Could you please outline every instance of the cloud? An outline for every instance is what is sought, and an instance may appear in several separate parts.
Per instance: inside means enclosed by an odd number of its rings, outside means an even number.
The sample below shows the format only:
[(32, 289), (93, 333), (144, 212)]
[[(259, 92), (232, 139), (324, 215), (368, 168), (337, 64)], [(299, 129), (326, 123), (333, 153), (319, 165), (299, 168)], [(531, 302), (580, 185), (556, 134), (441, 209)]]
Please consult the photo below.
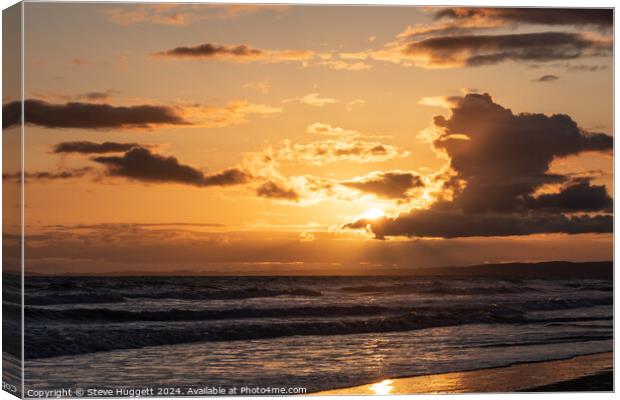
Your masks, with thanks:
[(287, 9), (286, 5), (249, 4), (245, 5), (239, 4), (235, 5), (213, 4), (155, 4), (133, 5), (125, 4), (121, 6), (108, 9), (105, 12), (109, 21), (116, 24), (124, 26), (139, 24), (157, 24), (175, 26), (187, 26), (200, 21), (209, 20), (225, 20), (238, 18), (245, 15), (266, 11), (281, 12)]
[(360, 133), (356, 131), (344, 129), (340, 127), (335, 127), (328, 124), (325, 124), (317, 122), (312, 124), (308, 125), (307, 132), (311, 134), (316, 134), (332, 136), (341, 136), (356, 135)]
[(592, 233), (609, 233), (613, 231), (613, 219), (612, 215), (582, 216), (566, 216), (562, 214), (485, 214), (481, 215), (471, 214), (465, 214), (455, 211), (431, 210), (412, 210), (395, 218), (382, 218), (378, 220), (360, 220), (343, 226), (349, 229), (371, 229), (374, 235), (380, 239), (391, 236), (456, 238), (461, 237), (481, 237), (525, 235), (562, 232), (569, 234)]
[(303, 144), (294, 144), (287, 141), (284, 145), (278, 152), (278, 157), (285, 160), (306, 162), (312, 165), (321, 165), (341, 161), (357, 162), (357, 163), (380, 162), (395, 158), (407, 156), (409, 152), (399, 152), (396, 147), (376, 141), (369, 141), (343, 137), (344, 138), (330, 139)]
[(340, 184), (363, 192), (372, 194), (382, 198), (406, 200), (412, 196), (414, 190), (425, 186), (420, 176), (411, 172), (393, 171), (387, 172), (374, 172), (362, 177), (355, 178), (351, 180), (339, 182)]
[(269, 79), (262, 79), (264, 80), (256, 81), (252, 81), (247, 83), (242, 86), (245, 88), (249, 88), (257, 90), (261, 93), (263, 94), (267, 94), (270, 90), (271, 86)]
[(595, 38), (581, 33), (551, 32), (533, 33), (504, 34), (490, 35), (466, 35), (440, 36), (406, 42), (395, 51), (400, 51), (402, 58), (412, 61), (419, 66), (431, 68), (493, 65), (508, 61), (541, 62), (576, 59), (583, 57), (608, 56), (611, 54), (612, 46), (611, 40)]
[(613, 9), (563, 8), (481, 8), (443, 8), (435, 13), (435, 18), (440, 19), (444, 18), (459, 21), (469, 20), (480, 21), (495, 21), (500, 23), (509, 25), (518, 24), (527, 24), (577, 26), (592, 26), (600, 28), (609, 29), (613, 26)]
[(68, 61), (69, 64), (71, 64), (75, 66), (80, 66), (89, 65), (91, 62), (87, 60), (79, 58), (76, 57)]
[(293, 201), (300, 201), (300, 194), (293, 189), (285, 186), (285, 184), (273, 181), (267, 181), (260, 185), (256, 190), (256, 194), (260, 197), (275, 199), (279, 199)]
[[(45, 181), (56, 180), (62, 180), (82, 177), (94, 171), (91, 167), (82, 167), (84, 168), (69, 169), (53, 172), (46, 171), (30, 172), (24, 172), (24, 181), (35, 180), (41, 180)], [(19, 182), (21, 181), (21, 172), (15, 173), (7, 173), (2, 175), (3, 179)]]
[(296, 102), (307, 105), (317, 107), (322, 107), (329, 104), (335, 104), (338, 100), (333, 98), (325, 97), (321, 97), (319, 93), (311, 93), (302, 97), (298, 97), (284, 100), (282, 101), (286, 103), (289, 102)]
[(192, 46), (180, 46), (172, 49), (150, 54), (154, 57), (162, 58), (183, 59), (216, 60), (222, 60), (238, 62), (248, 62), (255, 61), (272, 62), (295, 61), (303, 61), (311, 59), (315, 56), (313, 51), (299, 50), (271, 50), (255, 48), (245, 44), (231, 46), (227, 45), (208, 43)]
[(261, 104), (257, 104), (243, 100), (238, 101), (231, 101), (225, 106), (221, 106), (197, 104), (185, 104), (179, 107), (181, 115), (191, 122), (193, 127), (213, 128), (230, 126), (247, 122), (249, 116), (263, 116), (263, 117), (282, 112), (282, 108)]
[(559, 78), (559, 76), (555, 75), (544, 75), (534, 80), (534, 82), (553, 82), (558, 80)]
[[(611, 209), (611, 200), (604, 186), (592, 186), (588, 179), (575, 180), (572, 176), (548, 172), (554, 160), (590, 151), (612, 154), (613, 138), (605, 134), (586, 132), (567, 115), (559, 114), (549, 116), (542, 114), (528, 113), (516, 114), (494, 102), (489, 94), (469, 94), (459, 99), (452, 98), (451, 117), (435, 116), (432, 146), (449, 160), (448, 173), (435, 176), (443, 181), (443, 191), (448, 193), (443, 200), (439, 199), (427, 209), (414, 209), (397, 217), (371, 221), (361, 220), (345, 226), (368, 228), (378, 237), (391, 236), (432, 236), (441, 237), (519, 235), (538, 233), (560, 233), (611, 232), (612, 215), (565, 215), (565, 213), (606, 212)], [(563, 184), (560, 192), (535, 195), (540, 188), (552, 184)]]
[[(614, 39), (608, 34), (613, 25), (613, 9), (507, 8), (440, 8), (434, 11), (435, 21), (409, 26), (381, 49), (370, 49), (353, 54), (355, 59), (370, 59), (426, 68), (451, 68), (493, 65), (508, 61), (527, 63), (531, 66), (536, 64), (598, 57), (611, 57)], [(531, 26), (516, 33), (509, 32), (524, 24), (545, 26), (546, 31), (536, 31)], [(568, 31), (547, 31), (551, 27), (567, 26)], [(341, 53), (340, 58), (348, 57), (350, 53)], [(594, 32), (583, 28), (595, 28)]]
[(107, 100), (115, 94), (118, 94), (119, 92), (115, 90), (108, 90), (104, 92), (92, 91), (94, 92), (89, 92), (78, 95), (78, 98), (93, 101), (105, 101)]
[(137, 147), (145, 147), (137, 143), (128, 143), (108, 142), (98, 143), (86, 141), (74, 141), (72, 142), (62, 142), (54, 146), (53, 153), (70, 153), (93, 154), (110, 153), (125, 152)]
[(133, 148), (121, 156), (101, 156), (93, 158), (94, 161), (107, 167), (107, 175), (121, 177), (139, 181), (161, 183), (178, 183), (202, 187), (209, 186), (227, 186), (247, 183), (250, 179), (250, 175), (245, 171), (235, 168), (228, 169), (214, 174), (205, 174), (201, 171), (193, 167), (181, 164), (175, 157), (158, 155), (144, 148)]
[(369, 64), (361, 61), (353, 61), (355, 62), (340, 60), (325, 60), (323, 61), (319, 61), (318, 64), (335, 70), (354, 71), (363, 71), (371, 69), (373, 67)]
[(347, 111), (349, 112), (353, 110), (353, 109), (357, 107), (361, 107), (365, 105), (366, 103), (366, 101), (362, 99), (354, 99), (347, 103), (346, 108)]
[(538, 209), (551, 210), (561, 212), (586, 211), (607, 211), (611, 212), (613, 207), (613, 202), (604, 185), (590, 185), (590, 179), (582, 178), (575, 181), (572, 181), (565, 185), (559, 193), (546, 193), (536, 197), (531, 197), (527, 199), (527, 206), (531, 209)]
[[(71, 102), (63, 104), (53, 104), (39, 100), (30, 99), (24, 101), (25, 119), (26, 124), (38, 125), (48, 128), (80, 128), (101, 129), (124, 128), (150, 128), (163, 125), (188, 125), (189, 123), (180, 116), (174, 108), (165, 106), (153, 105), (115, 106), (107, 104)], [(12, 102), (3, 105), (3, 114), (9, 116), (3, 120), (3, 128), (7, 128), (20, 122), (21, 102)]]

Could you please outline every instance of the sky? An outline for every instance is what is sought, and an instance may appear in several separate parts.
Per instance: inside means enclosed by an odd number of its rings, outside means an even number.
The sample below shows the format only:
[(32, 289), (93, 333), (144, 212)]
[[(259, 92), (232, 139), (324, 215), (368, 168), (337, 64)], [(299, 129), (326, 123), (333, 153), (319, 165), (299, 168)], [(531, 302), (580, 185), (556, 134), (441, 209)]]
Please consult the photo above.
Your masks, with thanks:
[[(26, 273), (186, 272), (240, 274), (359, 274), (407, 271), (422, 267), (556, 260), (612, 260), (612, 134), (612, 41), (613, 15), (611, 10), (325, 6), (25, 3), (24, 16), (24, 100)], [(21, 104), (13, 92), (3, 93), (4, 133), (18, 131)], [(5, 190), (18, 187), (20, 170), (4, 167)]]

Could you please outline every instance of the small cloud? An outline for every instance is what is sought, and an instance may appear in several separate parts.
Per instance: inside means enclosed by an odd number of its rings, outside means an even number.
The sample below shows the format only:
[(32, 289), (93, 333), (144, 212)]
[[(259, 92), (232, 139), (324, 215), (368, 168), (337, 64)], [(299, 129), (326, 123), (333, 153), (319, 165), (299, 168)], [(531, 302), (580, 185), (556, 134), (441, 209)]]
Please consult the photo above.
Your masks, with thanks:
[(158, 4), (145, 4), (135, 5), (125, 4), (105, 10), (108, 21), (123, 26), (127, 26), (139, 24), (151, 24), (183, 27), (200, 21), (211, 20), (224, 20), (235, 19), (247, 15), (264, 11), (280, 12), (287, 11), (287, 5), (265, 4), (169, 4), (160, 3)]
[(359, 107), (363, 107), (366, 103), (366, 101), (362, 99), (355, 99), (347, 103), (346, 108), (347, 111), (349, 112), (353, 110), (354, 108)]
[(404, 157), (410, 154), (406, 151), (400, 152), (396, 147), (376, 141), (372, 141), (358, 140), (350, 136), (346, 136), (303, 144), (293, 144), (287, 141), (282, 148), (278, 152), (278, 158), (285, 160), (303, 162), (313, 165), (323, 165), (334, 162), (343, 161), (362, 163), (381, 162), (400, 157)]
[(283, 100), (284, 103), (292, 102), (296, 102), (307, 105), (317, 107), (323, 107), (323, 106), (336, 103), (338, 100), (333, 98), (325, 97), (321, 97), (319, 93), (310, 93), (310, 94), (300, 97)]
[(226, 45), (210, 43), (205, 43), (192, 46), (180, 46), (168, 50), (152, 53), (151, 56), (157, 58), (180, 59), (213, 60), (223, 60), (241, 63), (255, 61), (270, 62), (272, 63), (290, 61), (306, 61), (312, 59), (315, 55), (313, 51), (301, 50), (274, 50), (254, 48), (246, 44), (234, 45)]
[(360, 134), (357, 131), (344, 129), (340, 127), (336, 127), (326, 124), (317, 122), (307, 126), (307, 132), (311, 134), (317, 134), (335, 136), (342, 136), (353, 135)]
[(300, 241), (305, 242), (310, 242), (315, 240), (316, 238), (314, 234), (312, 232), (308, 231), (304, 231), (300, 233)]
[(431, 96), (429, 97), (424, 97), (418, 101), (418, 104), (422, 105), (435, 107), (448, 108), (450, 107), (450, 103), (446, 97), (444, 96)]
[(548, 74), (550, 75), (544, 75), (538, 78), (533, 80), (535, 82), (553, 82), (558, 80), (560, 76)]
[(70, 60), (69, 59), (69, 64), (71, 64), (77, 66), (82, 66), (90, 64), (90, 61), (76, 57)]
[(256, 191), (256, 194), (260, 197), (293, 201), (299, 201), (301, 195), (293, 189), (286, 186), (282, 183), (277, 182), (273, 181), (267, 181), (259, 186)]
[(269, 79), (262, 79), (264, 80), (256, 81), (252, 81), (247, 83), (242, 87), (246, 88), (253, 89), (257, 90), (263, 94), (267, 94), (270, 90), (271, 86)]
[(405, 200), (411, 198), (414, 190), (425, 186), (420, 176), (412, 172), (396, 171), (389, 171), (387, 172), (374, 172), (362, 177), (355, 178), (351, 180), (340, 182), (340, 184), (366, 193), (372, 194), (381, 198)]
[(331, 69), (337, 70), (358, 71), (362, 71), (371, 69), (371, 65), (364, 62), (359, 61), (353, 62), (349, 62), (342, 60), (328, 60), (324, 61), (320, 61), (318, 64), (322, 66), (325, 66)]

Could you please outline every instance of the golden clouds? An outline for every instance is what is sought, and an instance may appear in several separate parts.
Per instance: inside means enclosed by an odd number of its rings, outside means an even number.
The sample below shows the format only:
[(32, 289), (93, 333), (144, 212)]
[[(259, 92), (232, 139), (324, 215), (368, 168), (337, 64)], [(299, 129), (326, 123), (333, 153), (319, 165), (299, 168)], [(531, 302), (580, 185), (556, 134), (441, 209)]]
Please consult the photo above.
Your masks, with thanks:
[(116, 24), (124, 26), (139, 24), (149, 24), (179, 26), (186, 26), (200, 21), (209, 20), (222, 20), (238, 18), (244, 15), (267, 11), (282, 12), (286, 10), (287, 6), (282, 5), (240, 4), (235, 5), (217, 4), (146, 4), (136, 5), (122, 4), (109, 9), (105, 12), (109, 21)]
[(250, 116), (267, 116), (282, 112), (282, 108), (261, 104), (256, 104), (243, 100), (229, 102), (226, 106), (205, 105), (197, 104), (190, 104), (179, 106), (180, 114), (192, 122), (195, 127), (204, 127), (208, 128), (221, 127), (240, 124), (246, 122)]
[(334, 104), (339, 101), (337, 99), (328, 97), (323, 97), (318, 93), (311, 93), (306, 95), (299, 97), (288, 99), (283, 100), (284, 103), (295, 102), (306, 105), (310, 106), (319, 107), (323, 107), (327, 105)]
[(360, 133), (353, 130), (344, 129), (340, 127), (331, 126), (331, 125), (318, 122), (308, 125), (307, 132), (313, 134), (325, 135), (334, 136), (341, 136), (356, 135)]

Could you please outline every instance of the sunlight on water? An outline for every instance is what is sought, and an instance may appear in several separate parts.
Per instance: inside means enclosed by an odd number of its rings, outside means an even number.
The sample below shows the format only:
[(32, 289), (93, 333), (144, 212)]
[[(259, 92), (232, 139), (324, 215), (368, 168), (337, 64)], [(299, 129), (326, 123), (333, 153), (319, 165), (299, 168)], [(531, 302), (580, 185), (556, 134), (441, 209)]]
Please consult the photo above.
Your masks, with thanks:
[(370, 388), (376, 396), (377, 395), (385, 395), (390, 393), (393, 389), (393, 380), (389, 379), (387, 379), (372, 385), (371, 384)]

